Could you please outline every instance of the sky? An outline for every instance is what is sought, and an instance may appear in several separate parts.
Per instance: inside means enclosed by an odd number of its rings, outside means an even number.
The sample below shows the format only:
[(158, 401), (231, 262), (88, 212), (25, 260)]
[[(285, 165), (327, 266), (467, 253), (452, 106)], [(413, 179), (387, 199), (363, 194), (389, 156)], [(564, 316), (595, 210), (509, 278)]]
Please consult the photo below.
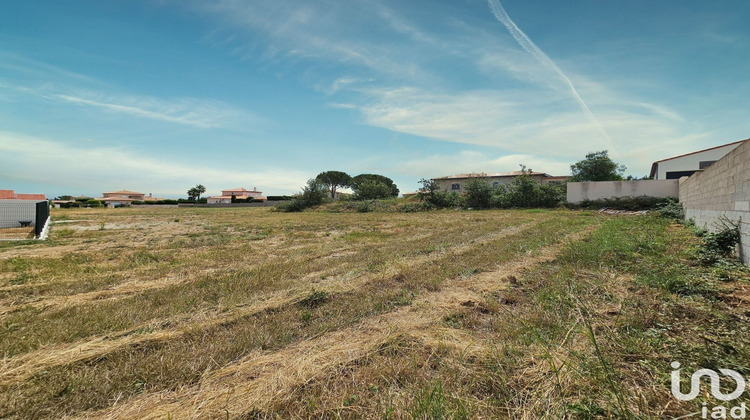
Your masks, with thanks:
[(588, 153), (607, 149), (613, 160), (627, 166), (626, 175), (646, 176), (653, 161), (750, 137), (750, 34), (748, 1), (452, 0), (290, 0), (0, 1), (0, 188), (32, 193), (100, 196), (101, 192), (128, 189), (170, 198), (185, 197), (189, 187), (204, 184), (208, 195), (218, 195), (221, 189), (254, 187), (268, 195), (292, 194), (321, 171), (338, 170), (351, 174), (376, 173), (393, 178), (403, 193), (417, 190), (420, 179), (470, 172), (506, 172), (525, 167), (561, 176)]

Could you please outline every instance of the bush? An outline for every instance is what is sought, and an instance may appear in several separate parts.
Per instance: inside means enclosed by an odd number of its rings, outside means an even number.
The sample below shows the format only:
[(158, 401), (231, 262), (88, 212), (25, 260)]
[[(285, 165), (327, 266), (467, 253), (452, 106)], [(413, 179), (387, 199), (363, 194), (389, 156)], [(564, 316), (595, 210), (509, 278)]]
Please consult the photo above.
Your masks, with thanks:
[(302, 193), (297, 197), (290, 201), (279, 203), (276, 207), (276, 211), (297, 212), (302, 211), (305, 209), (323, 204), (326, 200), (328, 192), (325, 186), (319, 181), (315, 179), (310, 179), (302, 189)]
[(507, 188), (499, 189), (491, 199), (490, 206), (498, 208), (547, 208), (556, 207), (562, 204), (565, 200), (566, 188), (564, 184), (557, 184), (541, 185), (528, 175), (522, 175), (516, 178)]
[(739, 224), (726, 219), (720, 219), (720, 229), (713, 233), (708, 233), (702, 236), (702, 243), (697, 253), (700, 262), (705, 265), (712, 265), (732, 255), (736, 246), (740, 241), (740, 233)]
[(673, 199), (669, 199), (669, 201), (662, 203), (657, 206), (657, 212), (659, 216), (669, 219), (672, 219), (678, 221), (683, 221), (685, 218), (685, 212), (683, 207), (678, 201)]
[(405, 203), (398, 207), (396, 211), (407, 213), (417, 212), (425, 210), (424, 206), (422, 204), (418, 203)]
[(354, 195), (354, 199), (359, 200), (364, 200), (383, 199), (391, 197), (391, 187), (384, 182), (373, 180), (364, 180), (358, 184)]
[(100, 201), (94, 199), (90, 199), (85, 202), (84, 205), (88, 207), (97, 208), (104, 207), (104, 204)]
[(301, 212), (306, 208), (301, 200), (297, 198), (298, 199), (289, 200), (278, 204), (274, 207), (274, 211), (295, 212)]
[(464, 203), (465, 207), (482, 209), (489, 208), (491, 204), (491, 199), (493, 195), (493, 188), (485, 177), (475, 177), (468, 180), (465, 185), (465, 190)]
[(352, 178), (351, 187), (357, 195), (366, 182), (373, 182), (383, 184), (385, 185), (387, 190), (383, 190), (383, 187), (378, 187), (378, 192), (377, 196), (370, 194), (370, 199), (387, 198), (396, 197), (400, 194), (398, 188), (391, 178), (377, 174), (361, 174)]
[(373, 209), (370, 202), (366, 201), (362, 201), (362, 202), (357, 203), (356, 210), (361, 213), (371, 212), (374, 210)]

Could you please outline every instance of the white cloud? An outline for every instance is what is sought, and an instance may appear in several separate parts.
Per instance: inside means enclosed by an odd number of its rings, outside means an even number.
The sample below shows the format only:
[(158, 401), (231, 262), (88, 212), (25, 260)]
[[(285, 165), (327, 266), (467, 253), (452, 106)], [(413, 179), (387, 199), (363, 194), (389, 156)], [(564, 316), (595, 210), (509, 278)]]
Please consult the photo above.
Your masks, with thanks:
[(163, 195), (184, 196), (187, 189), (198, 183), (206, 185), (208, 194), (218, 194), (222, 188), (255, 187), (267, 194), (296, 193), (309, 177), (307, 172), (282, 168), (260, 168), (256, 171), (243, 171), (231, 169), (221, 169), (221, 162), (212, 167), (205, 163), (191, 165), (178, 163), (167, 159), (141, 155), (123, 148), (83, 147), (70, 147), (57, 141), (36, 138), (9, 132), (0, 132), (0, 155), (3, 161), (0, 171), (0, 178), (18, 179), (17, 174), (25, 174), (23, 181), (57, 186), (60, 191), (74, 193), (82, 192), (89, 193), (124, 188)]
[(393, 169), (404, 174), (419, 177), (436, 177), (462, 173), (478, 173), (507, 172), (519, 170), (521, 164), (535, 171), (545, 172), (554, 175), (565, 175), (570, 173), (570, 162), (544, 158), (528, 154), (512, 154), (500, 156), (493, 156), (483, 152), (465, 150), (456, 154), (446, 155), (431, 155), (424, 158), (407, 161)]
[[(260, 1), (252, 5), (236, 0), (225, 0), (218, 6), (199, 3), (197, 7), (217, 14), (235, 30), (269, 38), (268, 47), (276, 56), (293, 55), (312, 63), (306, 77), (318, 91), (333, 95), (333, 107), (359, 110), (367, 124), (402, 133), (453, 143), (494, 147), (518, 155), (532, 155), (568, 165), (591, 151), (609, 149), (611, 155), (623, 157), (635, 174), (647, 171), (651, 162), (663, 158), (669, 146), (689, 141), (694, 144), (707, 135), (698, 127), (688, 125), (681, 113), (657, 100), (634, 96), (627, 86), (638, 81), (587, 75), (575, 58), (556, 55), (554, 61), (538, 48), (502, 13), (512, 36), (488, 21), (478, 24), (474, 16), (456, 14), (422, 24), (403, 12), (383, 6), (381, 2), (352, 1), (343, 4), (333, 1), (320, 3)], [(315, 74), (318, 64), (327, 71)], [(372, 27), (376, 32), (364, 33)], [(516, 36), (521, 47), (511, 37)]]
[(259, 118), (247, 112), (232, 107), (222, 101), (190, 98), (180, 98), (172, 100), (166, 100), (148, 96), (116, 95), (105, 95), (89, 91), (83, 93), (63, 94), (57, 93), (46, 95), (47, 97), (79, 105), (101, 109), (107, 112), (117, 113), (137, 117), (202, 128), (236, 127), (241, 122), (260, 122)]

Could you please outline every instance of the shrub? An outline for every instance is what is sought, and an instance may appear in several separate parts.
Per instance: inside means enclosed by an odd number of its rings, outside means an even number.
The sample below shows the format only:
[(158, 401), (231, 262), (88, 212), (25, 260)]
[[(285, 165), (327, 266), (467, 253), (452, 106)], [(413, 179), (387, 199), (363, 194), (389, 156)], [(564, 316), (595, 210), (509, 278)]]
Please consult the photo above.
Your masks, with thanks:
[(371, 196), (371, 198), (385, 198), (396, 197), (400, 194), (398, 188), (391, 178), (377, 174), (361, 174), (352, 178), (351, 186), (356, 195), (366, 182), (372, 182), (381, 183), (386, 186), (387, 190), (383, 190), (382, 187), (378, 187), (378, 196)]
[(669, 199), (669, 201), (663, 202), (657, 206), (657, 211), (658, 215), (665, 218), (672, 219), (678, 221), (683, 221), (685, 218), (685, 212), (683, 207), (678, 201), (673, 199)]
[(726, 258), (731, 256), (740, 240), (740, 233), (739, 224), (727, 219), (721, 219), (719, 228), (716, 232), (703, 235), (701, 245), (697, 252), (699, 261), (705, 265), (712, 265)]
[(417, 212), (425, 210), (424, 206), (422, 204), (418, 203), (405, 203), (398, 207), (396, 211), (407, 213)]
[(290, 201), (286, 201), (277, 205), (276, 208), (277, 211), (298, 212), (308, 208), (323, 204), (326, 200), (328, 192), (325, 186), (319, 181), (315, 179), (310, 179), (302, 189), (302, 193), (297, 197)]
[(436, 182), (432, 180), (422, 179), (419, 182), (423, 185), (418, 191), (418, 197), (422, 200), (425, 205), (425, 209), (438, 208), (447, 208), (458, 207), (460, 203), (459, 195), (455, 192), (447, 193), (440, 190)]
[(546, 208), (555, 207), (561, 205), (565, 200), (565, 194), (566, 192), (564, 184), (557, 184), (541, 185), (528, 175), (522, 175), (516, 178), (507, 188), (499, 189), (493, 197), (491, 201), (491, 206), (499, 208), (508, 208), (512, 207), (523, 208), (535, 208), (539, 207)]
[(362, 202), (357, 203), (356, 210), (361, 213), (370, 212), (374, 211), (373, 210), (373, 209), (370, 202), (366, 201), (362, 201)]
[(465, 189), (464, 203), (466, 207), (482, 209), (489, 208), (492, 196), (493, 196), (493, 189), (492, 187), (485, 177), (473, 177), (466, 182)]
[(391, 187), (384, 182), (373, 180), (365, 180), (357, 184), (354, 197), (357, 200), (365, 200), (382, 199), (391, 197)]

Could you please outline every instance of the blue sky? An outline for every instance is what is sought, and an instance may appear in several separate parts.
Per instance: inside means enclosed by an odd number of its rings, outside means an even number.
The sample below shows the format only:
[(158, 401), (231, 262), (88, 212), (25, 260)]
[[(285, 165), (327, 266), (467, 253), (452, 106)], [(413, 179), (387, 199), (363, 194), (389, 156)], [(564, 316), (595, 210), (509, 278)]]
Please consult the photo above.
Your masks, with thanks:
[(417, 190), (419, 179), (465, 172), (504, 172), (518, 169), (520, 164), (555, 175), (569, 174), (569, 166), (589, 152), (608, 149), (613, 159), (628, 166), (627, 174), (646, 175), (652, 161), (750, 137), (750, 52), (750, 1), (528, 1), (512, 0), (392, 1), (388, 0), (58, 1), (4, 1), (0, 22), (0, 188), (30, 193), (93, 195), (124, 188), (169, 197), (184, 196), (187, 189), (201, 182), (214, 195), (223, 188), (256, 187), (269, 195), (295, 193), (306, 180), (325, 170), (383, 174), (395, 180), (402, 192)]

